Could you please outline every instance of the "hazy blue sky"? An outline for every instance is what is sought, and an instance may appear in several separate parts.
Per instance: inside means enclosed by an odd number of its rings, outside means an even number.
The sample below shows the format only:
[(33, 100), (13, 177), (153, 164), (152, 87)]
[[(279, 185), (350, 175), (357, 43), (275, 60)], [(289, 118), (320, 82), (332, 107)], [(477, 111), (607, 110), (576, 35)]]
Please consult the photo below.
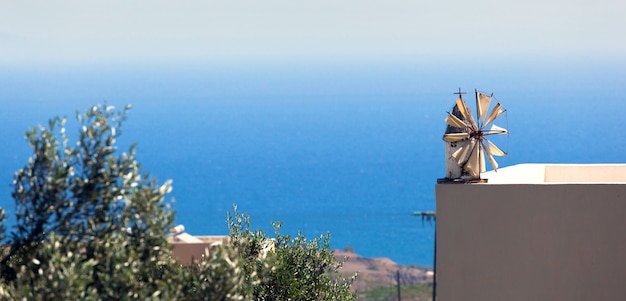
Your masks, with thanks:
[(480, 0), (476, 1), (460, 0), (413, 1), (407, 0), (323, 0), (307, 1), (287, 0), (237, 1), (182, 0), (178, 1), (146, 0), (71, 1), (23, 0), (18, 1), (0, 0), (0, 62), (84, 61), (138, 61), (221, 60), (362, 58), (419, 58), (423, 59), (468, 58), (619, 58), (626, 58), (626, 3), (622, 0)]

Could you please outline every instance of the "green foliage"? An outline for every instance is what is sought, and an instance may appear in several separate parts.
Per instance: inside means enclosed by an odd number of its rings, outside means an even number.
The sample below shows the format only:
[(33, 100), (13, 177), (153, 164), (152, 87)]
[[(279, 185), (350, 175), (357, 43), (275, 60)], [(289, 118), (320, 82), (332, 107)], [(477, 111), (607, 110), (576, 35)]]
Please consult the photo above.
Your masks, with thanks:
[(97, 299), (97, 290), (91, 283), (97, 263), (95, 259), (86, 259), (83, 254), (75, 253), (72, 249), (73, 242), (52, 233), (48, 238), (47, 243), (41, 245), (30, 261), (24, 263), (18, 272), (16, 281), (17, 295), (30, 300), (80, 300)]
[(250, 225), (249, 216), (237, 213), (236, 206), (233, 215), (228, 214), (228, 221), (231, 240), (233, 245), (240, 253), (244, 261), (244, 270), (249, 283), (255, 283), (246, 291), (247, 295), (251, 294), (254, 300), (356, 300), (356, 295), (350, 292), (350, 287), (356, 276), (351, 279), (341, 279), (338, 270), (342, 267), (342, 262), (337, 261), (329, 245), (330, 234), (309, 240), (300, 232), (296, 237), (280, 234), (281, 223), (274, 223), (275, 239), (270, 239), (263, 231), (250, 231)]
[(245, 275), (242, 270), (242, 263), (239, 254), (233, 247), (226, 243), (221, 245), (215, 246), (206, 252), (202, 259), (194, 261), (190, 266), (181, 266), (179, 277), (180, 281), (179, 292), (185, 292), (180, 295), (180, 300), (251, 300), (245, 297), (243, 288), (247, 286)]
[(107, 105), (98, 105), (77, 116), (79, 127), (78, 140), (74, 146), (70, 146), (65, 127), (65, 119), (59, 118), (50, 120), (47, 128), (41, 126), (26, 133), (26, 138), (34, 152), (27, 165), (15, 173), (13, 196), (16, 204), (16, 226), (9, 238), (10, 251), (2, 260), (2, 278), (15, 282), (15, 293), (28, 299), (87, 299), (91, 296), (107, 299), (121, 299), (164, 293), (161, 289), (166, 281), (161, 277), (170, 265), (170, 253), (166, 235), (173, 222), (173, 214), (162, 200), (171, 189), (170, 180), (162, 185), (142, 172), (132, 147), (129, 152), (117, 155), (115, 144), (128, 110), (118, 111)]
[(12, 196), (16, 206), (16, 224), (7, 239), (2, 222), (6, 219), (4, 212), (0, 207), (0, 240), (9, 242), (0, 252), (0, 299), (47, 300), (353, 300), (357, 297), (348, 290), (353, 280), (340, 279), (337, 271), (341, 266), (329, 248), (329, 234), (309, 241), (300, 233), (295, 237), (279, 234), (280, 224), (275, 224), (276, 238), (271, 240), (263, 231), (249, 231), (249, 216), (236, 213), (228, 216), (230, 239), (206, 252), (202, 258), (185, 267), (173, 259), (167, 238), (175, 216), (163, 199), (171, 190), (171, 180), (161, 185), (142, 170), (135, 158), (134, 146), (128, 152), (118, 153), (115, 144), (129, 107), (119, 112), (106, 105), (98, 105), (78, 115), (78, 140), (71, 146), (66, 131), (64, 118), (51, 119), (47, 127), (40, 126), (27, 132), (26, 139), (34, 151), (26, 166), (15, 173)]

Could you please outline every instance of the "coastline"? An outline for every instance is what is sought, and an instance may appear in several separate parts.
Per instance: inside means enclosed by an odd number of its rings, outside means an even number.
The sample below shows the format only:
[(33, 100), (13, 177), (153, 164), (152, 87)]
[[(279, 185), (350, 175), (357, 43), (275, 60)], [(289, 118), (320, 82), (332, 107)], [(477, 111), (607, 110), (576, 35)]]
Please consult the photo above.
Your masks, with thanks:
[(338, 261), (344, 261), (343, 265), (339, 272), (343, 278), (350, 279), (356, 272), (358, 275), (352, 286), (352, 290), (359, 295), (359, 300), (375, 300), (374, 295), (384, 295), (395, 296), (399, 284), (402, 289), (403, 296), (401, 300), (430, 300), (432, 292), (433, 274), (432, 268), (427, 267), (405, 266), (397, 263), (388, 258), (371, 258), (363, 257), (353, 252), (342, 250), (334, 250), (334, 254)]

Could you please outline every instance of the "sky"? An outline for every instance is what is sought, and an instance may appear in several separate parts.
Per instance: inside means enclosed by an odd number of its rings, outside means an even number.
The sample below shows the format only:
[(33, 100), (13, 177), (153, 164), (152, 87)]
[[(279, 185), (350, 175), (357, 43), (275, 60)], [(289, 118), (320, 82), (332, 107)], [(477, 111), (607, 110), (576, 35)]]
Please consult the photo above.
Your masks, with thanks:
[(314, 1), (276, 0), (253, 1), (233, 0), (226, 1), (194, 0), (169, 1), (159, 0), (90, 0), (22, 0), (18, 1), (0, 0), (0, 63), (27, 63), (152, 62), (254, 60), (413, 59), (432, 60), (459, 59), (550, 59), (555, 58), (623, 60), (626, 56), (626, 40), (623, 36), (626, 25), (626, 2), (619, 0), (516, 0), (442, 0), (434, 1), (412, 0), (318, 0)]

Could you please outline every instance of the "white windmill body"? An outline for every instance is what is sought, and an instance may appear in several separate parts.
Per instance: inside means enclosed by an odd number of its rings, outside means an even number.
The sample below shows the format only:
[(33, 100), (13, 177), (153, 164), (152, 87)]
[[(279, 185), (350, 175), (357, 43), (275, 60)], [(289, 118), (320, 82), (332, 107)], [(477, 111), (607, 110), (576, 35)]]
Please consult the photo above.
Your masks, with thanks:
[(493, 156), (506, 156), (505, 152), (486, 138), (491, 135), (509, 134), (507, 130), (492, 124), (495, 120), (505, 112), (500, 103), (496, 103), (490, 112), (489, 109), (493, 95), (488, 95), (476, 90), (476, 119), (462, 97), (463, 92), (458, 91), (458, 97), (452, 110), (446, 119), (447, 125), (446, 131), (443, 136), (446, 146), (446, 177), (443, 181), (480, 181), (480, 173), (486, 171), (485, 157), (487, 157), (493, 169), (497, 172), (498, 165)]

